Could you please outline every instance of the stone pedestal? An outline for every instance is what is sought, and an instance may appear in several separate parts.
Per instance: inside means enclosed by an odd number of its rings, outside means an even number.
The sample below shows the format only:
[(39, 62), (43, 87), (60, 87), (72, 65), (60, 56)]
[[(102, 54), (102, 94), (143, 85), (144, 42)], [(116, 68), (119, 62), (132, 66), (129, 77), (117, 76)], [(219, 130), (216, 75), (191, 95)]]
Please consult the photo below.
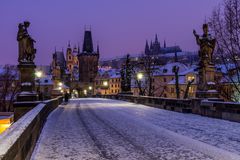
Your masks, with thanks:
[(18, 67), (20, 74), (21, 89), (21, 91), (17, 96), (17, 100), (18, 102), (27, 101), (36, 101), (38, 100), (38, 96), (35, 90), (35, 69), (36, 67), (34, 63), (30, 62), (26, 63), (22, 63), (18, 65)]
[(36, 92), (35, 91), (35, 69), (36, 67), (34, 63), (32, 62), (27, 62), (25, 63), (20, 63), (18, 66), (19, 71), (21, 86), (21, 91), (17, 96), (17, 102), (15, 102), (13, 106), (14, 108), (14, 119), (15, 121), (22, 117), (22, 116), (33, 108), (39, 103), (38, 100), (38, 96)]
[(204, 98), (213, 99), (217, 99), (219, 98), (219, 94), (217, 90), (216, 91), (215, 76), (215, 66), (212, 64), (207, 64), (203, 66), (200, 66), (199, 71), (199, 80), (196, 95), (197, 98)]

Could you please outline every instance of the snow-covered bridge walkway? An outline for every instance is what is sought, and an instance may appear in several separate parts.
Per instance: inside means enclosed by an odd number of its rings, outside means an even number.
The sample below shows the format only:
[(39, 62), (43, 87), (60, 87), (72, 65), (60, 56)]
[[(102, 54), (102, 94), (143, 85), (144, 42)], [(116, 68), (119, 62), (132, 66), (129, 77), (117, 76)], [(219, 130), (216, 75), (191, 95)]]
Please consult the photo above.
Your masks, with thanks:
[(163, 110), (126, 102), (113, 100), (92, 98), (76, 99), (72, 100), (66, 105), (62, 105), (55, 110), (48, 118), (31, 159), (41, 160), (50, 159), (88, 160), (95, 159), (111, 159), (115, 160), (120, 159), (126, 160), (137, 159), (147, 160), (162, 159), (180, 160), (184, 159), (189, 160), (194, 159), (201, 160), (213, 159), (222, 160), (228, 160), (233, 159), (240, 160), (240, 124), (232, 122), (204, 117), (196, 115), (179, 113)]

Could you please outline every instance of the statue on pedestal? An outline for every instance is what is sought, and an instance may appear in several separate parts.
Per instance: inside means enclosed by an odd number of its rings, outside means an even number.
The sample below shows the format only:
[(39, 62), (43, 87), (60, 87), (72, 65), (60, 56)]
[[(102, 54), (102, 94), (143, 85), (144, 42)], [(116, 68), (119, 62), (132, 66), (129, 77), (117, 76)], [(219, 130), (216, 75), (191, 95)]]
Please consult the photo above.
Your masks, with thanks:
[(19, 50), (18, 56), (18, 60), (19, 64), (18, 67), (20, 75), (21, 88), (21, 92), (19, 93), (17, 97), (17, 101), (31, 101), (36, 100), (35, 85), (35, 69), (36, 67), (34, 61), (36, 50), (34, 47), (35, 40), (29, 35), (28, 30), (27, 30), (30, 25), (30, 22), (26, 21), (22, 23), (19, 23), (18, 28), (17, 38)]
[(19, 79), (21, 83), (21, 89), (19, 93), (17, 95), (16, 101), (14, 104), (14, 118), (15, 122), (17, 120), (30, 110), (36, 106), (38, 98), (38, 96), (35, 90), (35, 70), (36, 66), (34, 62), (35, 54), (36, 54), (36, 50), (34, 47), (35, 40), (28, 34), (28, 30), (27, 30), (30, 25), (30, 22), (26, 21), (23, 23), (19, 23), (18, 25), (18, 29), (17, 38), (19, 50), (18, 53), (18, 61), (19, 63), (18, 67), (19, 73)]
[(35, 57), (36, 49), (34, 47), (35, 40), (31, 38), (31, 37), (28, 33), (27, 29), (30, 25), (30, 22), (26, 21), (22, 24), (21, 22), (18, 26), (18, 30), (17, 39), (19, 46), (19, 52), (18, 61), (19, 63), (28, 62), (33, 62), (33, 61)]
[(209, 32), (207, 24), (203, 24), (203, 32), (204, 32), (202, 36), (200, 36), (197, 34), (195, 30), (193, 30), (193, 33), (196, 39), (197, 44), (200, 46), (199, 54), (200, 60), (200, 62), (206, 65), (208, 64), (210, 65), (214, 64), (213, 61), (213, 54), (216, 43), (216, 39), (212, 37), (212, 35), (207, 32)]
[(197, 92), (196, 96), (199, 98), (217, 98), (218, 96), (218, 92), (216, 91), (215, 80), (215, 68), (213, 59), (213, 55), (216, 43), (216, 39), (210, 34), (209, 33), (208, 26), (207, 24), (203, 24), (203, 35), (201, 36), (198, 35), (194, 29), (193, 32), (193, 33), (196, 39), (196, 42), (200, 48), (198, 54), (199, 52), (199, 59), (200, 57), (199, 66), (199, 80), (197, 88)]

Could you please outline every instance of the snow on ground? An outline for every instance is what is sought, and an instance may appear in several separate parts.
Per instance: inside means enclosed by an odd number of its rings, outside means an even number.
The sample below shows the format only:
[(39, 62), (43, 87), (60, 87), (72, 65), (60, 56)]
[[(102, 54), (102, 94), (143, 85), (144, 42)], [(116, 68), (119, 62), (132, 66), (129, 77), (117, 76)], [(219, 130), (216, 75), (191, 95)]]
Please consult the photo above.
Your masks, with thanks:
[(93, 160), (104, 159), (123, 160), (128, 159), (132, 160), (136, 159), (149, 160), (159, 159), (174, 160), (188, 160), (195, 159), (199, 160), (216, 159), (230, 160), (231, 159), (240, 159), (240, 124), (221, 120), (203, 117), (196, 115), (179, 113), (163, 110), (126, 102), (113, 100), (88, 98), (71, 100), (69, 104), (58, 107), (49, 117), (45, 125), (32, 157), (33, 160), (54, 159), (69, 159), (73, 160), (82, 159)]

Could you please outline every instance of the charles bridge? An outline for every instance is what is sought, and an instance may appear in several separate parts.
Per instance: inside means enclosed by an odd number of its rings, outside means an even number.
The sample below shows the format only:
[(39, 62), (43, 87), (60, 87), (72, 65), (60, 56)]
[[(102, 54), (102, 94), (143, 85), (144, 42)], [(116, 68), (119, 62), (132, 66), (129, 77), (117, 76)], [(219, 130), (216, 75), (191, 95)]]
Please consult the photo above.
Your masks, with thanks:
[[(51, 112), (54, 111), (53, 121), (55, 116), (61, 116), (62, 111), (58, 110), (69, 110), (65, 113), (72, 113), (67, 117), (70, 119), (76, 117), (73, 122), (68, 122), (69, 124), (73, 123), (77, 129), (77, 121), (83, 125), (80, 126), (84, 128), (97, 148), (98, 148), (100, 157), (107, 159), (115, 159), (112, 154), (108, 155), (106, 149), (102, 143), (98, 138), (101, 134), (94, 135), (93, 130), (96, 129), (90, 127), (94, 122), (90, 123), (93, 117), (100, 124), (106, 128), (99, 128), (103, 130), (110, 130), (116, 134), (111, 136), (117, 137), (121, 140), (128, 143), (135, 147), (134, 151), (139, 155), (139, 151), (144, 153), (148, 158), (146, 159), (155, 159), (154, 154), (150, 154), (139, 146), (129, 137), (125, 137), (126, 131), (118, 131), (118, 124), (112, 127), (106, 122), (106, 117), (100, 117), (99, 115), (104, 113), (108, 110), (102, 110), (102, 113), (98, 112), (107, 104), (114, 110), (114, 104), (123, 103), (123, 101), (133, 102), (130, 104), (141, 104), (155, 108), (183, 113), (187, 115), (192, 114), (236, 122), (240, 122), (240, 103), (224, 102), (217, 98), (217, 92), (210, 93), (209, 90), (214, 91), (215, 87), (214, 85), (208, 86), (208, 82), (213, 81), (214, 69), (210, 59), (206, 57), (202, 50), (200, 50), (202, 55), (201, 60), (200, 77), (203, 83), (198, 89), (198, 98), (185, 100), (181, 99), (173, 99), (154, 97), (140, 96), (136, 96), (124, 94), (112, 95), (100, 95), (90, 99), (80, 99), (71, 101), (71, 104), (62, 103), (64, 98), (60, 96), (50, 100), (44, 101), (38, 101), (38, 96), (34, 89), (34, 72), (35, 66), (34, 61), (36, 50), (34, 47), (34, 41), (26, 31), (30, 24), (29, 22), (24, 22), (24, 24), (19, 24), (18, 40), (19, 42), (19, 63), (18, 67), (20, 72), (21, 86), (21, 92), (17, 97), (17, 101), (14, 105), (14, 115), (15, 121), (4, 133), (0, 135), (0, 159), (5, 160), (15, 160), (30, 159), (44, 127), (45, 122), (48, 122), (48, 117)], [(208, 145), (202, 144), (201, 145), (209, 147), (212, 152), (210, 153), (201, 148), (198, 151), (207, 155), (209, 154), (216, 159), (220, 157), (228, 157), (228, 159), (235, 159), (232, 157), (238, 157), (237, 155), (229, 156), (229, 152), (225, 152), (221, 153), (221, 151)], [(201, 46), (201, 40), (194, 30), (195, 36), (198, 44)], [(103, 100), (112, 99), (119, 100), (116, 102), (110, 101), (110, 105)], [(207, 25), (204, 25), (204, 36), (208, 35)], [(209, 49), (207, 54), (211, 56), (213, 49)], [(61, 134), (61, 124), (57, 124), (60, 128), (58, 134)], [(50, 132), (54, 134), (55, 130), (51, 130), (53, 126), (50, 126)], [(183, 143), (187, 146), (190, 146), (184, 142), (184, 137), (182, 141), (177, 143)], [(178, 137), (175, 132), (170, 134), (174, 137)], [(82, 101), (86, 108), (81, 109)], [(64, 115), (57, 119), (64, 120)], [(63, 133), (62, 137), (66, 134), (75, 134), (73, 133)], [(61, 138), (57, 141), (64, 141), (64, 138)], [(93, 109), (94, 105), (98, 105), (100, 106)], [(128, 102), (129, 108), (127, 109), (131, 110), (131, 106)], [(65, 137), (67, 141), (71, 137)], [(154, 112), (158, 112), (160, 110), (154, 110)], [(212, 43), (215, 45), (215, 39)], [(205, 47), (203, 51), (207, 51)], [(95, 111), (99, 113), (97, 116)], [(74, 128), (70, 128), (74, 132)], [(196, 144), (195, 140), (192, 144)], [(132, 121), (137, 123), (137, 121), (133, 120)], [(131, 117), (126, 117), (130, 119), (131, 121)], [(135, 126), (141, 126), (139, 124)], [(65, 127), (69, 127), (67, 124)], [(149, 127), (147, 124), (145, 127)], [(78, 143), (77, 145), (82, 145)]]
[[(58, 97), (51, 100), (40, 102), (32, 109), (25, 114), (20, 118), (7, 130), (0, 136), (0, 159), (7, 160), (13, 160), (30, 159), (35, 146), (43, 128), (49, 114), (61, 104), (63, 100), (63, 97)], [(198, 114), (204, 116), (221, 119), (238, 122), (240, 122), (240, 104), (236, 103), (232, 103), (211, 101), (203, 100), (199, 99), (187, 100), (181, 100), (162, 98), (142, 96), (120, 95), (104, 95), (96, 97), (96, 99), (101, 98), (116, 99), (114, 100), (126, 101), (134, 103), (141, 104), (153, 107), (177, 112), (181, 112), (187, 115), (190, 114)]]

